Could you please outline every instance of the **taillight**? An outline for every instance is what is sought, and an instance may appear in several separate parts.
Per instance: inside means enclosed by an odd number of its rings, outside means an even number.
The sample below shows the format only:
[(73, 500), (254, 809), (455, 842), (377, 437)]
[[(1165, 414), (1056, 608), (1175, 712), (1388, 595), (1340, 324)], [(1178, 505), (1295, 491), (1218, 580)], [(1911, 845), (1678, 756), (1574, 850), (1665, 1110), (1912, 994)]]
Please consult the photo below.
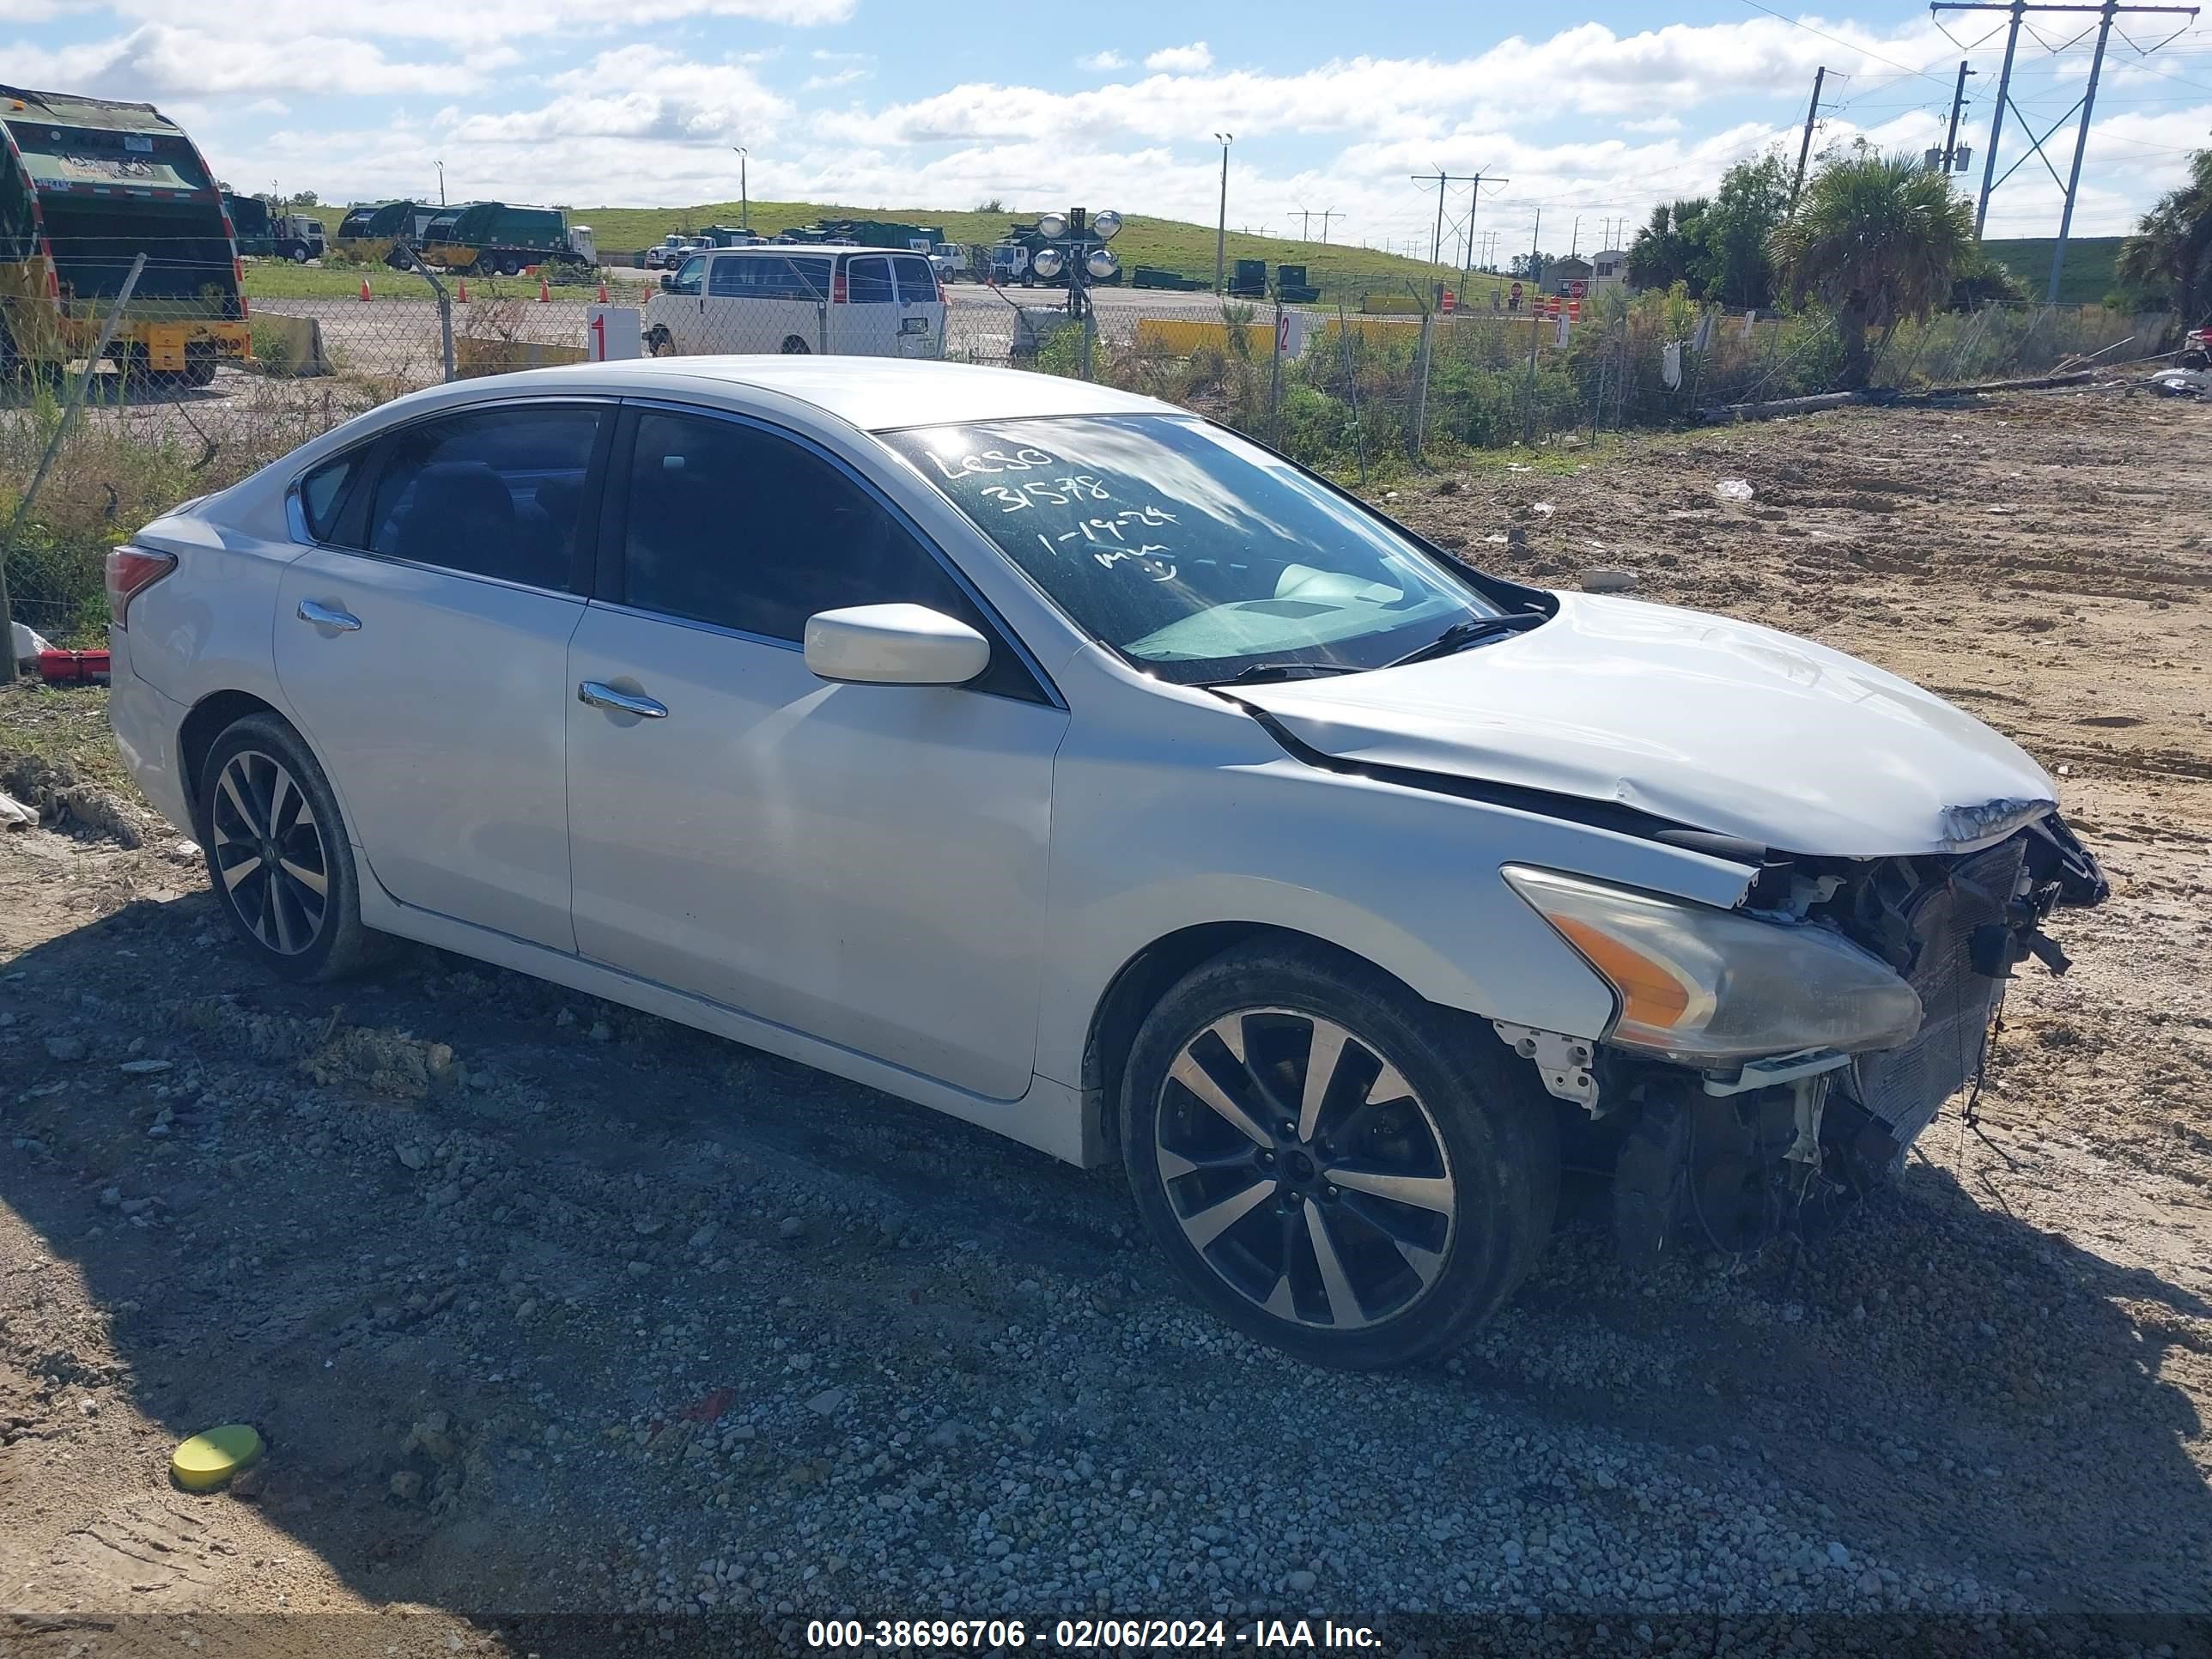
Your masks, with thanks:
[(173, 554), (149, 551), (129, 546), (112, 548), (106, 560), (105, 581), (111, 623), (118, 628), (127, 627), (127, 613), (131, 602), (139, 593), (172, 572), (179, 562)]
[(834, 270), (831, 296), (831, 304), (843, 304), (848, 302), (848, 285), (845, 270), (840, 265)]
[(936, 296), (939, 304), (949, 304), (947, 289), (941, 276), (937, 279)]

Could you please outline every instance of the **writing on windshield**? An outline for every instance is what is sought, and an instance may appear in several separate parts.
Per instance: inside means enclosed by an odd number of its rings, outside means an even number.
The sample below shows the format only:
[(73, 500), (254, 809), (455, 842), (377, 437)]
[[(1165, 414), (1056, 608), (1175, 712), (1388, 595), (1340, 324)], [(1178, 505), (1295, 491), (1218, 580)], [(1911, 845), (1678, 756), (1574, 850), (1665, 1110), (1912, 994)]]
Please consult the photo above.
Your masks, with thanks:
[(925, 451), (926, 459), (943, 481), (1042, 472), (1046, 475), (981, 485), (978, 495), (1006, 514), (1051, 507), (1074, 507), (1074, 523), (1067, 529), (1039, 526), (1032, 533), (1047, 554), (1088, 556), (1103, 568), (1127, 568), (1156, 580), (1172, 580), (1176, 574), (1172, 543), (1151, 538), (1156, 533), (1164, 535), (1178, 522), (1176, 514), (1163, 505), (1115, 506), (1113, 489), (1096, 473), (1078, 471), (1048, 476), (1066, 465), (1060, 457), (1028, 445), (1008, 453), (993, 449), (950, 458)]

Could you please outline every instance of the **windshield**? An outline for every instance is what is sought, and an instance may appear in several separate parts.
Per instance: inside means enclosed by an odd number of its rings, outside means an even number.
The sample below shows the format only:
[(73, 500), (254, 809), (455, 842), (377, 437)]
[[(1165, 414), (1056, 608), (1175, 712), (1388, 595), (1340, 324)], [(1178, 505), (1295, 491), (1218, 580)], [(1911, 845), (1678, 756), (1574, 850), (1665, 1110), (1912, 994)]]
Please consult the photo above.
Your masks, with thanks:
[(927, 428), (885, 434), (885, 441), (913, 462), (1082, 628), (1141, 667), (1181, 684), (1220, 681), (1262, 664), (1351, 669), (1377, 668), (1433, 639), (1452, 623), (1498, 614), (1498, 607), (1389, 526), (1275, 455), (1223, 430), (1171, 416), (1066, 417)]

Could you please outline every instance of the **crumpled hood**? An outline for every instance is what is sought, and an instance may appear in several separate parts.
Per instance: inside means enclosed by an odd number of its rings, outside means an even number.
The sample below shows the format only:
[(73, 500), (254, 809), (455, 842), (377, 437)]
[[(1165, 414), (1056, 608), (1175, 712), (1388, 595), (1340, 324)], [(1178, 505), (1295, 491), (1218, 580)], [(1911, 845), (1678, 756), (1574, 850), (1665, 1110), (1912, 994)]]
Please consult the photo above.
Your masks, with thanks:
[(1308, 747), (1349, 762), (1495, 782), (1628, 806), (1680, 823), (1792, 853), (1855, 857), (1952, 852), (2002, 837), (2056, 800), (2055, 783), (2021, 749), (1971, 715), (1899, 678), (1805, 639), (1717, 616), (1632, 600), (1561, 592), (1557, 617), (1532, 630), (1404, 668), (1236, 689), (1235, 697), (1265, 712)]

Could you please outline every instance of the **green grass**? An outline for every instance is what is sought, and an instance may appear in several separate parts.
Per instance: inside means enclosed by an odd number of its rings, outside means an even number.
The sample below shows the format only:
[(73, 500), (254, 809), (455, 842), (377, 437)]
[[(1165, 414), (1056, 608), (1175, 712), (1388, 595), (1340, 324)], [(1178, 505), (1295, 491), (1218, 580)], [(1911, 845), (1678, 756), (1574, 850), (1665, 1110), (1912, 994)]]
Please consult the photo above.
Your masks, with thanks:
[[(1329, 301), (1341, 295), (1352, 307), (1369, 289), (1403, 294), (1408, 283), (1419, 285), (1443, 276), (1456, 288), (1460, 271), (1357, 246), (1231, 232), (1227, 237), (1225, 259), (1260, 258), (1273, 270), (1277, 264), (1301, 264)], [(752, 202), (749, 223), (756, 232), (769, 235), (826, 217), (868, 217), (942, 227), (948, 240), (989, 245), (1001, 240), (1012, 222), (1033, 222), (1039, 210), (1024, 207), (996, 213), (957, 212), (923, 208), (866, 209), (824, 204)], [(740, 222), (740, 204), (731, 201), (682, 208), (651, 209), (604, 207), (568, 209), (570, 223), (589, 225), (601, 251), (636, 252), (657, 244), (668, 234), (696, 231), (711, 223), (733, 227)], [(1113, 246), (1127, 267), (1157, 266), (1211, 283), (1214, 270), (1215, 230), (1210, 226), (1131, 215)]]
[[(2070, 237), (2057, 298), (2061, 303), (2098, 304), (2118, 285), (2113, 270), (2122, 237)], [(2032, 299), (2040, 301), (2046, 294), (2055, 238), (1987, 240), (1981, 245), (1992, 258), (2007, 267), (2026, 285)]]
[[(249, 299), (357, 299), (362, 277), (368, 277), (373, 295), (381, 298), (428, 299), (430, 289), (419, 276), (398, 271), (380, 264), (371, 266), (303, 267), (280, 261), (261, 261), (246, 266), (246, 294)], [(596, 291), (595, 284), (574, 285), (555, 282), (554, 288), (565, 298), (589, 297)], [(537, 286), (530, 278), (504, 279), (507, 288), (526, 287), (534, 296)], [(451, 291), (459, 278), (448, 275), (441, 279)], [(471, 277), (471, 282), (480, 285), (488, 279)]]

